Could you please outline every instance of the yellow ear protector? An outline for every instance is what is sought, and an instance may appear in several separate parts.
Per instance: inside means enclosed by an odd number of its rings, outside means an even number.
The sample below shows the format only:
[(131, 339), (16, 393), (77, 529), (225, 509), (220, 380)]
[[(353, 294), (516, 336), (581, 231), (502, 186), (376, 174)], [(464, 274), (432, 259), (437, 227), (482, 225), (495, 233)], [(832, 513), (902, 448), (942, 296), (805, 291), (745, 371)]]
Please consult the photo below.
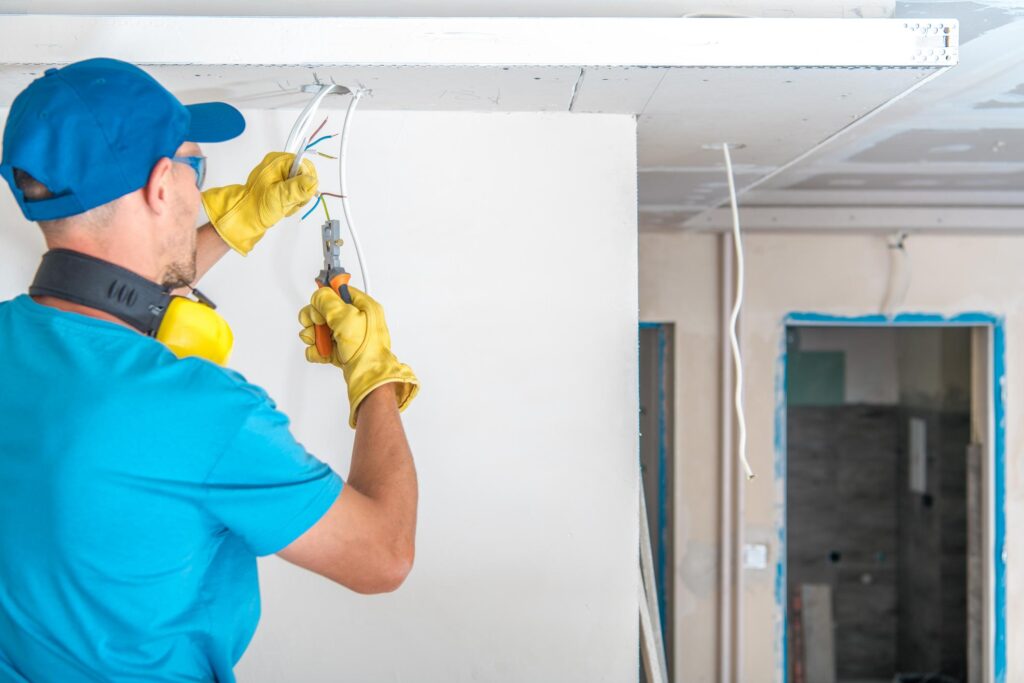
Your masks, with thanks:
[(200, 357), (220, 365), (226, 364), (233, 345), (233, 335), (227, 323), (215, 310), (214, 304), (197, 290), (192, 290), (198, 301), (172, 294), (165, 288), (117, 265), (77, 252), (55, 248), (45, 254), (29, 291), (31, 296), (51, 296), (96, 309), (117, 317), (141, 332), (162, 342), (180, 358), (191, 356)]

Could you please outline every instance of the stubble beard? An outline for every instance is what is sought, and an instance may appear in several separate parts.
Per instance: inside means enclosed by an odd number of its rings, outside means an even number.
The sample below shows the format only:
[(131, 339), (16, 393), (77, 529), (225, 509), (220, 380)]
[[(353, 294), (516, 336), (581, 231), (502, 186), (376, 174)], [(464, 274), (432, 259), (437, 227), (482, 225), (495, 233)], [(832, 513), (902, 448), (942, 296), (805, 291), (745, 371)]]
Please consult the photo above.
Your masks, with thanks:
[(181, 241), (173, 250), (179, 256), (167, 265), (161, 280), (161, 286), (168, 290), (189, 287), (194, 283), (197, 273), (196, 261), (197, 249), (197, 230), (193, 227), (195, 220), (194, 212), (189, 212), (183, 202), (177, 206), (178, 219), (184, 224), (189, 225), (189, 230), (183, 231)]

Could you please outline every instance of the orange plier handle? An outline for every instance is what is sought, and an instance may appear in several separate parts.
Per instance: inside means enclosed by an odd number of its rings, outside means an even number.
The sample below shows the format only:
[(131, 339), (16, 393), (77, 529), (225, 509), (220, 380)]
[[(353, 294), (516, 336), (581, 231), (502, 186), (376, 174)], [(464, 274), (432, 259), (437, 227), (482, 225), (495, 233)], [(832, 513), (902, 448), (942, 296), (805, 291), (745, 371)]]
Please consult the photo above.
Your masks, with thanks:
[[(329, 287), (339, 295), (345, 303), (351, 304), (351, 297), (348, 286), (352, 274), (345, 272), (331, 276), (329, 283), (324, 282), (319, 278), (315, 279), (318, 288)], [(330, 327), (325, 324), (316, 324), (315, 329), (315, 344), (318, 352), (321, 356), (329, 358), (333, 350), (334, 342)]]

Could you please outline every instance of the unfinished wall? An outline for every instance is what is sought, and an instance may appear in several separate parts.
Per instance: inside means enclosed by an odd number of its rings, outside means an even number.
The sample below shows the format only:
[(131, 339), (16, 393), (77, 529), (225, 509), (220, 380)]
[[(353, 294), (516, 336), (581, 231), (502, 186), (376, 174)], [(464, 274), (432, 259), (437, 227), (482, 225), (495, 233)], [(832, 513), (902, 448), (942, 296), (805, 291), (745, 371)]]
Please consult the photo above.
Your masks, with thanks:
[[(783, 319), (789, 312), (806, 311), (844, 315), (877, 313), (885, 291), (889, 255), (884, 238), (868, 236), (766, 235), (747, 237), (748, 287), (741, 334), (747, 367), (746, 402), (750, 432), (750, 458), (758, 478), (744, 485), (744, 540), (770, 546), (769, 568), (743, 570), (741, 647), (743, 652), (740, 681), (758, 683), (781, 680), (780, 611), (777, 605), (776, 565), (781, 550), (776, 528), (785, 509), (775, 463), (777, 386), (780, 355), (785, 346)], [(713, 681), (716, 670), (716, 579), (719, 449), (719, 237), (710, 235), (642, 233), (640, 241), (641, 319), (676, 322), (676, 471), (677, 503), (676, 511), (677, 681), (700, 683)], [(1024, 240), (1012, 237), (915, 236), (906, 243), (916, 266), (903, 310), (950, 314), (981, 310), (1006, 317), (1008, 414), (1013, 415), (1013, 397), (1024, 388), (1024, 368), (1013, 360), (1024, 353), (1024, 271), (1020, 267)], [(1024, 512), (1024, 484), (1018, 456), (1024, 446), (1024, 435), (1015, 419), (1006, 423), (1006, 518), (1008, 557), (1018, 554), (1019, 534), (1013, 533)], [(1024, 650), (1024, 568), (1008, 563), (1007, 652)], [(1010, 658), (1006, 681), (1024, 678), (1020, 662)]]
[[(261, 562), (264, 616), (253, 643), (237, 670), (241, 680), (258, 683), (288, 681), (631, 681), (637, 678), (637, 360), (635, 120), (624, 115), (359, 113), (352, 129), (350, 173), (353, 208), (374, 278), (374, 295), (385, 304), (397, 354), (415, 368), (423, 383), (422, 393), (405, 416), (422, 486), (417, 565), (403, 589), (387, 596), (361, 597), (272, 557)], [(319, 212), (300, 225), (296, 216), (274, 230), (248, 259), (230, 254), (203, 284), (235, 329), (237, 344), (232, 365), (267, 389), (292, 418), (295, 432), (308, 449), (345, 473), (351, 444), (341, 373), (304, 362), (295, 314), (308, 297), (320, 262)], [(282, 146), (295, 113), (249, 113), (249, 128), (240, 140), (205, 148), (211, 162), (207, 185), (240, 182), (266, 151)], [(0, 192), (1, 297), (24, 291), (43, 250), (37, 228), (24, 222), (5, 187)], [(333, 162), (321, 160), (322, 188), (338, 190)], [(327, 130), (338, 130), (341, 116), (334, 112)]]
[[(831, 587), (834, 621), (834, 657), (837, 680), (889, 680), (897, 670), (899, 549), (898, 481), (900, 409), (893, 406), (846, 405), (790, 407), (787, 414), (788, 456), (788, 601), (800, 594), (801, 584), (826, 584)], [(813, 646), (804, 633), (804, 653)]]
[[(939, 673), (964, 677), (966, 625), (966, 447), (969, 441), (970, 330), (965, 328), (831, 327), (790, 327), (787, 363), (787, 582), (790, 596), (799, 595), (801, 583), (829, 583), (835, 603), (835, 660), (838, 679), (891, 679), (894, 673)], [(847, 405), (797, 405), (793, 386), (814, 379), (797, 377), (795, 359), (808, 348), (844, 354)], [(926, 428), (926, 481), (923, 490), (912, 490), (908, 463), (909, 419), (922, 419)], [(887, 386), (865, 405), (863, 387)], [(800, 655), (791, 641), (791, 660)], [(898, 405), (888, 397), (903, 397)]]

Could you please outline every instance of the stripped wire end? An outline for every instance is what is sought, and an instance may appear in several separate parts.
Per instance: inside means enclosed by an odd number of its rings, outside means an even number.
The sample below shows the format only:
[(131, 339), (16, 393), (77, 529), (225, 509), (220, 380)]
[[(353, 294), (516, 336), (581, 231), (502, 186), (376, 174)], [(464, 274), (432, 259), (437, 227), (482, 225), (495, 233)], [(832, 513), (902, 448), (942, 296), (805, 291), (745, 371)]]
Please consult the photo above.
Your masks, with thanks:
[(315, 139), (320, 131), (323, 129), (327, 122), (329, 117), (325, 117), (323, 121), (309, 137), (308, 139)]
[(317, 207), (322, 201), (322, 195), (318, 195), (316, 201), (310, 209), (309, 209), (301, 216), (300, 221), (306, 219)]
[(332, 138), (337, 136), (337, 134), (330, 134), (319, 137), (312, 142), (305, 146), (304, 150), (308, 151), (321, 142)]
[(341, 199), (343, 199), (347, 198), (346, 196), (341, 194), (324, 191), (321, 191), (320, 194)]

